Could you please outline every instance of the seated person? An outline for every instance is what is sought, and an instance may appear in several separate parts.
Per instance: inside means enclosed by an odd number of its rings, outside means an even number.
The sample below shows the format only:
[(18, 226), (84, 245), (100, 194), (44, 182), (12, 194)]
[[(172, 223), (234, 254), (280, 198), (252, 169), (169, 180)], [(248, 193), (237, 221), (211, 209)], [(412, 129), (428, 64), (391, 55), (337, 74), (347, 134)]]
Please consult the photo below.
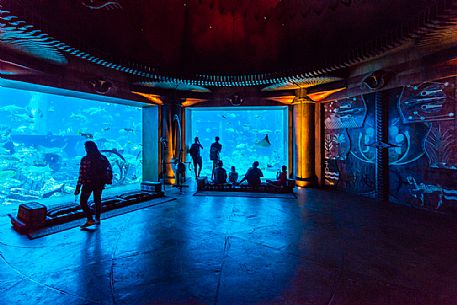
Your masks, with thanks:
[(223, 165), (223, 163), (220, 159), (217, 163), (217, 166), (214, 170), (214, 183), (217, 184), (222, 184), (226, 183), (227, 175), (226, 170), (222, 167)]
[(252, 167), (248, 169), (244, 177), (240, 182), (241, 183), (246, 180), (247, 180), (249, 186), (254, 186), (252, 187), (260, 186), (261, 182), (261, 177), (263, 177), (263, 175), (262, 171), (258, 168), (260, 162), (256, 161), (252, 164)]
[(281, 169), (282, 169), (280, 173), (279, 171), (277, 174), (276, 181), (267, 180), (267, 183), (270, 185), (282, 187), (286, 187), (287, 185), (287, 166), (283, 165)]
[(235, 169), (235, 166), (231, 166), (231, 170), (229, 174), (229, 182), (233, 184), (236, 184), (238, 180), (238, 174)]

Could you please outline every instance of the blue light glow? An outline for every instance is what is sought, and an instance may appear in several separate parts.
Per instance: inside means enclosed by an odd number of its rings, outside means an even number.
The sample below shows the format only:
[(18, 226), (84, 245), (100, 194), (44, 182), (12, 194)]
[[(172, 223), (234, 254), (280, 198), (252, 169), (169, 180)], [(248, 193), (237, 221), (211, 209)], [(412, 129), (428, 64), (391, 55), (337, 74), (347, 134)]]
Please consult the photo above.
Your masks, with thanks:
[(79, 164), (81, 157), (85, 155), (84, 142), (90, 139), (96, 142), (99, 148), (110, 160), (114, 172), (113, 187), (127, 184), (140, 182), (142, 177), (142, 115), (141, 108), (122, 105), (107, 102), (103, 103), (80, 98), (61, 96), (37, 92), (0, 87), (0, 205), (17, 204), (27, 201), (61, 196), (73, 193), (79, 173)]
[(262, 107), (245, 108), (225, 107), (223, 108), (202, 108), (188, 109), (187, 116), (187, 127), (189, 131), (186, 142), (189, 147), (193, 142), (194, 137), (199, 137), (200, 141), (204, 148), (201, 152), (203, 163), (202, 176), (211, 176), (212, 163), (209, 159), (210, 146), (214, 141), (215, 136), (220, 136), (220, 142), (223, 146), (220, 156), (228, 173), (231, 166), (235, 166), (241, 178), (254, 161), (258, 160), (265, 177), (274, 178), (282, 165), (287, 165), (288, 156), (287, 133), (287, 126), (288, 122), (287, 107)]

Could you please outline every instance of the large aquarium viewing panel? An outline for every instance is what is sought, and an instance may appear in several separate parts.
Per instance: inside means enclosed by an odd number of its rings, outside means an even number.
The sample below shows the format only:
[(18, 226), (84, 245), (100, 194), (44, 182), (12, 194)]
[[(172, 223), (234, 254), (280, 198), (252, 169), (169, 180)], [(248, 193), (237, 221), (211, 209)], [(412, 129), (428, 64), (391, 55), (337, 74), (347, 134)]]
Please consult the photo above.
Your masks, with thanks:
[(85, 155), (84, 142), (88, 140), (95, 141), (102, 153), (107, 156), (113, 168), (113, 184), (106, 187), (116, 187), (134, 183), (140, 183), (142, 179), (142, 108), (64, 96), (0, 87), (0, 206), (39, 200), (41, 202), (68, 194), (73, 194), (78, 177), (80, 160)]
[[(220, 157), (224, 164), (224, 168), (229, 172), (231, 166), (235, 166), (241, 179), (254, 161), (259, 161), (261, 170), (266, 178), (275, 178), (282, 165), (288, 165), (288, 131), (287, 127), (288, 121), (287, 107), (226, 107), (222, 108), (188, 108), (186, 114), (186, 122), (187, 126), (186, 139), (187, 149), (194, 142), (194, 138), (198, 136), (203, 147), (201, 153), (203, 161), (201, 176), (211, 177), (212, 163), (209, 158), (210, 146), (214, 141), (215, 136), (219, 136), (222, 149)], [(189, 162), (192, 158), (187, 154)]]

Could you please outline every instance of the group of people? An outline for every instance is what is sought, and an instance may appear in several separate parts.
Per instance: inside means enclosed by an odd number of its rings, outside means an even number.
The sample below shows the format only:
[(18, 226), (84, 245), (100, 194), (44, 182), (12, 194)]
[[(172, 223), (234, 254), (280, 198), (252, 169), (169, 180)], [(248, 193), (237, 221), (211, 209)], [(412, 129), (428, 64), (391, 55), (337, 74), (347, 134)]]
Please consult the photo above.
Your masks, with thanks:
[[(220, 158), (220, 153), (222, 149), (222, 146), (219, 142), (220, 138), (216, 135), (215, 141), (210, 147), (210, 159), (213, 163), (211, 180), (216, 184), (222, 184), (227, 183), (227, 177), (230, 184), (234, 185), (238, 185), (245, 181), (246, 181), (249, 186), (255, 187), (261, 185), (261, 177), (263, 177), (263, 173), (259, 167), (259, 162), (257, 161), (253, 162), (252, 167), (249, 168), (243, 178), (239, 182), (238, 180), (239, 176), (234, 165), (232, 166), (228, 176), (226, 171), (223, 167), (223, 162)], [(196, 179), (200, 176), (202, 165), (202, 159), (200, 150), (203, 149), (198, 137), (195, 137), (194, 142), (191, 146), (189, 152), (192, 158)], [(281, 171), (277, 173), (276, 181), (267, 180), (267, 183), (274, 186), (286, 186), (287, 182), (287, 166), (283, 165)]]
[[(106, 184), (112, 184), (112, 168), (106, 156), (102, 155), (94, 141), (85, 141), (86, 156), (81, 159), (80, 166), (80, 172), (76, 188), (74, 194), (77, 195), (81, 194), (80, 199), (80, 205), (87, 219), (81, 228), (85, 228), (94, 225), (100, 225), (101, 207), (101, 200), (102, 192)], [(210, 159), (213, 163), (212, 180), (215, 184), (226, 184), (228, 179), (229, 183), (236, 185), (246, 181), (249, 186), (259, 186), (261, 183), (262, 172), (259, 168), (259, 162), (255, 161), (247, 171), (243, 178), (238, 182), (239, 175), (236, 171), (235, 166), (231, 166), (231, 170), (228, 175), (226, 171), (223, 167), (223, 163), (220, 159), (220, 153), (223, 147), (219, 142), (219, 137), (215, 137), (215, 141), (210, 148)], [(200, 150), (204, 148), (199, 141), (197, 136), (189, 151), (192, 158), (196, 177), (199, 177), (202, 167), (202, 159)], [(287, 167), (284, 165), (281, 172), (278, 173), (276, 182), (267, 180), (267, 183), (276, 186), (286, 186), (287, 180)], [(95, 221), (88, 203), (88, 199), (92, 193), (95, 205)]]

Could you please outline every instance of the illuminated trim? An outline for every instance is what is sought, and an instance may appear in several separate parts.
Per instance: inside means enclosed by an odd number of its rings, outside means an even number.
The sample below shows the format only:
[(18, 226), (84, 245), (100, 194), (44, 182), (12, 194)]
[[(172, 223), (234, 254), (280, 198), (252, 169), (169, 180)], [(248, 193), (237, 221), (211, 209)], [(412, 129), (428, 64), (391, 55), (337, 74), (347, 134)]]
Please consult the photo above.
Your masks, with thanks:
[(147, 99), (152, 103), (156, 105), (163, 105), (163, 103), (160, 97), (160, 96), (157, 95), (144, 93), (135, 91), (130, 91), (134, 94), (145, 97)]

